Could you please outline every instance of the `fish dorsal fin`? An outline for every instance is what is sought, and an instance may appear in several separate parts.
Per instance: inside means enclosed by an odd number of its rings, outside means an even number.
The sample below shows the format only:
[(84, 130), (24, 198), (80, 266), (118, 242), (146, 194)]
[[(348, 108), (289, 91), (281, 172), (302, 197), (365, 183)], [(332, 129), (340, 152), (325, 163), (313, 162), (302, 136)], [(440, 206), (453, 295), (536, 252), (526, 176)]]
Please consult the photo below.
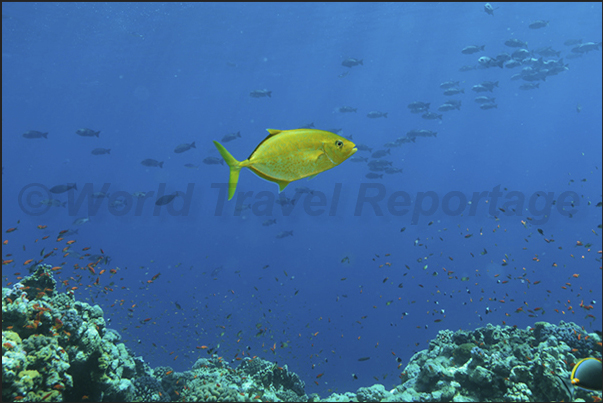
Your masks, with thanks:
[(262, 144), (270, 138), (282, 132), (284, 130), (271, 129), (267, 129), (267, 130), (269, 133), (269, 135), (263, 140), (259, 143), (253, 151), (248, 158), (250, 160), (253, 155)]
[(267, 137), (272, 137), (270, 136), (275, 135), (281, 132), (282, 132), (282, 130), (272, 129), (267, 129), (268, 133), (269, 131), (269, 136)]

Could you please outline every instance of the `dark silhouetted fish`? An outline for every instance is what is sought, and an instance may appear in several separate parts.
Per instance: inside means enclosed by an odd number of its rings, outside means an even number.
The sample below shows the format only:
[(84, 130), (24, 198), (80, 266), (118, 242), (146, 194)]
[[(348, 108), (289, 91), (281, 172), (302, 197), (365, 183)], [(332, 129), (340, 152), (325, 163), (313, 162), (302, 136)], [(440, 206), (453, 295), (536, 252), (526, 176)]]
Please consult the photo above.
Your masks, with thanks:
[(42, 133), (44, 132), (34, 131), (28, 131), (22, 134), (23, 137), (28, 139), (41, 138), (48, 138), (48, 132)]

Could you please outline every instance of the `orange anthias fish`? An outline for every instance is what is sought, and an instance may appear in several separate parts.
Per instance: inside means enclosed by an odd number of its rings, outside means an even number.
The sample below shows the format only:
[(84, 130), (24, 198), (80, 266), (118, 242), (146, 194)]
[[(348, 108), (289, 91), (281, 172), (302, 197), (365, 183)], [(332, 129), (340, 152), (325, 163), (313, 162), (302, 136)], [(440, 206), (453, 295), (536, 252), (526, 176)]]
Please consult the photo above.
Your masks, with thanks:
[(269, 135), (260, 143), (246, 160), (238, 161), (218, 142), (214, 141), (216, 147), (230, 168), (229, 189), (229, 201), (234, 196), (241, 168), (247, 167), (260, 177), (266, 180), (277, 183), (281, 192), (289, 183), (304, 178), (311, 178), (342, 163), (357, 151), (354, 143), (336, 134), (326, 131), (311, 129), (280, 130), (268, 129)]

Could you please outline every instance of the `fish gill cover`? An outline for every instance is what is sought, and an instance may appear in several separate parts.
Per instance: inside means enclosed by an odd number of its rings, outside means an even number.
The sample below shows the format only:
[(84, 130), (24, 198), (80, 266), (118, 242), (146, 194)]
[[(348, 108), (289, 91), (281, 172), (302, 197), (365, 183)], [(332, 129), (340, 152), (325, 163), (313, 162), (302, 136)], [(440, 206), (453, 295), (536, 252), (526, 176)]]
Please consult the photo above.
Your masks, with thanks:
[[(572, 386), (570, 373), (586, 358), (601, 358), (601, 87), (601, 4), (152, 4), (3, 3), (2, 269), (3, 401), (299, 401), (451, 400), (508, 401), (601, 399), (601, 392)], [(226, 142), (228, 151), (244, 160), (266, 136), (266, 128), (326, 130), (354, 143), (357, 153), (311, 180), (297, 180), (281, 192), (271, 183), (243, 170), (233, 200), (228, 200), (228, 168), (212, 141)], [(297, 164), (290, 151), (277, 157)], [(315, 158), (324, 158), (326, 148), (318, 146)]]

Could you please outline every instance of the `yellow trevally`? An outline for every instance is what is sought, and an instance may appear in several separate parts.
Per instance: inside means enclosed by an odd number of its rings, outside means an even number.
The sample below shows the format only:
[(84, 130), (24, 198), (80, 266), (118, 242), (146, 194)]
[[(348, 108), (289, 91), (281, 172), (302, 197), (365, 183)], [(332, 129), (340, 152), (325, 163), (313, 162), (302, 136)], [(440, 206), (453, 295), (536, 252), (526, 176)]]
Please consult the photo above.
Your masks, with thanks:
[(354, 154), (357, 150), (354, 143), (334, 133), (326, 131), (310, 129), (280, 130), (268, 129), (269, 135), (260, 143), (246, 160), (238, 161), (218, 142), (214, 141), (216, 147), (230, 168), (229, 187), (229, 201), (234, 196), (241, 168), (247, 167), (260, 177), (279, 185), (279, 192), (283, 190), (290, 182), (304, 178), (311, 178), (340, 164)]

